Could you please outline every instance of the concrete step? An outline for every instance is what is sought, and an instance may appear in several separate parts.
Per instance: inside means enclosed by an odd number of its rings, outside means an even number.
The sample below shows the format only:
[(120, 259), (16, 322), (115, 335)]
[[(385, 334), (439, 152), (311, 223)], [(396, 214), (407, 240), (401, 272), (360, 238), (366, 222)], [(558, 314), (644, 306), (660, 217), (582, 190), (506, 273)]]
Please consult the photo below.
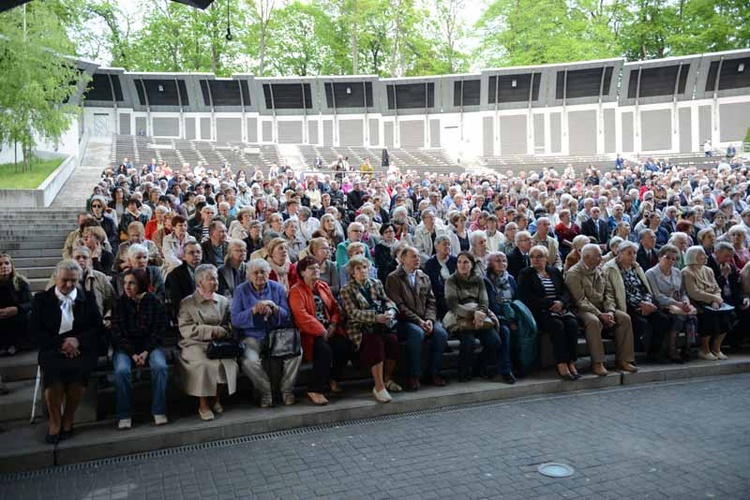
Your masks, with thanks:
[(59, 248), (15, 249), (5, 249), (0, 245), (0, 251), (6, 251), (12, 255), (14, 259), (21, 258), (57, 258), (59, 262), (62, 258), (62, 243)]
[(56, 266), (42, 266), (38, 267), (27, 267), (23, 268), (19, 267), (15, 267), (18, 273), (24, 276), (28, 279), (45, 278), (49, 278), (54, 272)]
[[(50, 267), (54, 269), (54, 266), (62, 259), (61, 250), (56, 257), (28, 257), (16, 258), (14, 255), (14, 264), (18, 270), (39, 267)], [(26, 275), (22, 272), (20, 273), (25, 275)]]
[(29, 280), (30, 284), (30, 288), (32, 292), (38, 292), (46, 290), (46, 285), (49, 280), (49, 276), (41, 278), (30, 278)]
[(49, 230), (41, 226), (36, 228), (30, 227), (25, 227), (13, 230), (0, 230), (0, 241), (30, 241), (30, 240), (43, 238), (46, 240), (48, 239), (61, 240), (63, 243), (72, 229), (69, 227)]
[(34, 379), (9, 382), (5, 383), (10, 393), (0, 397), (0, 422), (5, 423), (5, 422), (16, 421), (30, 418), (35, 383)]
[[(4, 249), (13, 251), (54, 249), (61, 250), (65, 242), (65, 238), (58, 238), (50, 240), (42, 239), (24, 240), (26, 239), (16, 240), (7, 239), (0, 241), (0, 249)], [(40, 237), (45, 238), (41, 234)]]
[[(28, 380), (34, 378), (36, 373), (37, 361), (38, 356), (36, 351), (22, 351), (13, 356), (0, 357), (0, 376), (4, 382), (10, 382), (24, 380)], [(2, 401), (2, 397), (0, 397), (0, 402)]]

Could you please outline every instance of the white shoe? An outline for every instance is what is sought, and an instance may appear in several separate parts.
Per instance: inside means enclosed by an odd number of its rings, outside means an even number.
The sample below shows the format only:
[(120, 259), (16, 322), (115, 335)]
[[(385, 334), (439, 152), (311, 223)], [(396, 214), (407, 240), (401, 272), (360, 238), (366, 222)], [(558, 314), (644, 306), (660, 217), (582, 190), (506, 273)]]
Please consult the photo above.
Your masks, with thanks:
[(131, 429), (132, 425), (132, 419), (128, 418), (126, 419), (120, 419), (118, 425), (118, 430), (126, 430)]
[(205, 412), (199, 409), (198, 411), (200, 419), (203, 421), (209, 421), (214, 420), (215, 416), (213, 411), (209, 410), (211, 409), (205, 411)]
[(155, 425), (159, 426), (164, 425), (168, 423), (168, 419), (166, 415), (154, 415), (154, 421)]
[(699, 350), (698, 353), (698, 358), (705, 360), (707, 360), (714, 361), (718, 359), (713, 353), (709, 352), (704, 353), (703, 351)]
[(397, 383), (393, 380), (389, 380), (385, 385), (385, 387), (388, 391), (397, 393), (403, 391), (403, 388)]
[(727, 360), (728, 358), (723, 352), (719, 351), (718, 352), (712, 353), (718, 360)]
[(387, 389), (384, 389), (380, 391), (377, 391), (374, 387), (373, 389), (373, 394), (375, 398), (378, 402), (385, 403), (391, 402), (392, 398)]

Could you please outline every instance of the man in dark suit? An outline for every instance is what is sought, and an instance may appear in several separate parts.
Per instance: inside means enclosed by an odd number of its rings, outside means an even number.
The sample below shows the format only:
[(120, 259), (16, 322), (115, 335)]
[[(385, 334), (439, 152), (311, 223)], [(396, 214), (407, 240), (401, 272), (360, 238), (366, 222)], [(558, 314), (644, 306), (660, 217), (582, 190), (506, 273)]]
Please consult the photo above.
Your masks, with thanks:
[(427, 338), (431, 339), (429, 360), (427, 362), (427, 374), (429, 382), (437, 386), (444, 386), (445, 382), (440, 375), (442, 356), (447, 340), (447, 332), (437, 320), (436, 313), (436, 303), (430, 278), (419, 269), (420, 259), (418, 250), (412, 246), (405, 246), (400, 255), (401, 265), (386, 278), (386, 289), (388, 296), (397, 306), (399, 311), (396, 332), (400, 340), (406, 341), (409, 361), (406, 390), (419, 390), (420, 382), (422, 342)]
[(673, 206), (669, 206), (664, 210), (665, 216), (660, 225), (666, 229), (670, 236), (676, 229), (677, 219), (677, 208)]
[(217, 267), (221, 267), (224, 263), (225, 258), (228, 253), (227, 229), (223, 222), (219, 220), (214, 220), (210, 222), (209, 231), (209, 239), (201, 244), (203, 254), (202, 263), (207, 264), (211, 264)]
[(640, 245), (637, 251), (636, 260), (644, 271), (644, 272), (658, 264), (658, 253), (655, 248), (656, 244), (656, 236), (653, 230), (647, 228), (640, 231), (639, 236)]
[(591, 208), (590, 213), (591, 217), (583, 223), (580, 233), (594, 239), (596, 244), (600, 247), (603, 253), (606, 252), (609, 239), (610, 232), (608, 223), (599, 217), (601, 213), (599, 206), (595, 206)]
[(167, 275), (165, 283), (167, 305), (170, 315), (173, 320), (177, 318), (181, 301), (188, 296), (195, 292), (196, 286), (194, 275), (196, 267), (201, 263), (202, 257), (202, 246), (195, 241), (190, 241), (184, 244), (183, 263), (174, 269)]
[(507, 255), (508, 266), (507, 271), (517, 280), (521, 270), (529, 266), (530, 265), (529, 252), (532, 246), (532, 239), (530, 233), (526, 231), (519, 231), (515, 236), (514, 240), (515, 244), (515, 248)]

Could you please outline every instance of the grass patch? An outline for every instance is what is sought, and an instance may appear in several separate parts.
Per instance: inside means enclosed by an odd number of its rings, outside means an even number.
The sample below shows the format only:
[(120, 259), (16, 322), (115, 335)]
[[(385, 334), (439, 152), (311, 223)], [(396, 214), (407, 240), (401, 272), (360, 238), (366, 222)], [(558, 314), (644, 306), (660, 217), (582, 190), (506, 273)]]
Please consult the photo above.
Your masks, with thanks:
[(0, 189), (35, 189), (63, 162), (64, 158), (47, 160), (42, 160), (35, 157), (30, 164), (30, 169), (25, 172), (21, 172), (22, 165), (19, 161), (18, 172), (16, 172), (16, 167), (14, 163), (0, 164)]

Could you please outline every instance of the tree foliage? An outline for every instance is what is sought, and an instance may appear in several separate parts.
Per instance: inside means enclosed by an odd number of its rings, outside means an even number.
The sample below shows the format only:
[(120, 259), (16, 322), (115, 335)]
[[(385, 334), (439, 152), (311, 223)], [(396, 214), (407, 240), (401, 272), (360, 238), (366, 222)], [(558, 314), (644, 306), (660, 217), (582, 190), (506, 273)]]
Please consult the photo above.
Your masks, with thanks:
[(0, 143), (21, 144), (24, 155), (24, 170), (28, 167), (29, 157), (38, 139), (54, 141), (66, 130), (77, 107), (67, 103), (86, 77), (78, 71), (74, 60), (63, 55), (74, 53), (75, 49), (66, 35), (66, 26), (76, 22), (75, 16), (71, 14), (68, 3), (60, 0), (52, 0), (45, 2), (31, 2), (23, 8), (14, 9), (0, 14), (0, 113)]

